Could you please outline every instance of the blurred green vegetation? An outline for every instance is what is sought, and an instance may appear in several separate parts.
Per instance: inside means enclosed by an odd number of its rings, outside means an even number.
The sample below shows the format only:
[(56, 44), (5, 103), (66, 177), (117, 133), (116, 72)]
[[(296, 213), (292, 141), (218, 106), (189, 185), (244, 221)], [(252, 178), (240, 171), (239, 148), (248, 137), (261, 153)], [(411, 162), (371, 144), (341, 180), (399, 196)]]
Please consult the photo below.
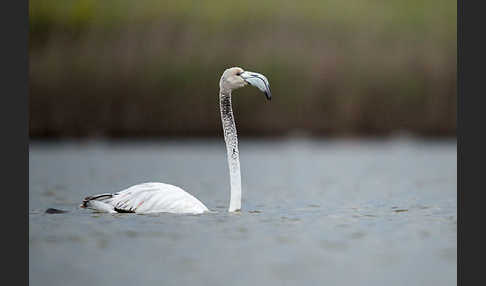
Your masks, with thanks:
[(218, 82), (223, 70), (234, 65), (265, 74), (269, 79), (274, 98), (269, 104), (256, 89), (245, 88), (234, 93), (234, 105), (238, 127), (242, 135), (276, 135), (300, 132), (321, 135), (374, 135), (405, 131), (426, 135), (455, 135), (456, 125), (456, 2), (451, 0), (407, 1), (403, 0), (299, 1), (158, 1), (30, 0), (30, 136), (68, 136), (221, 135), (218, 105)]

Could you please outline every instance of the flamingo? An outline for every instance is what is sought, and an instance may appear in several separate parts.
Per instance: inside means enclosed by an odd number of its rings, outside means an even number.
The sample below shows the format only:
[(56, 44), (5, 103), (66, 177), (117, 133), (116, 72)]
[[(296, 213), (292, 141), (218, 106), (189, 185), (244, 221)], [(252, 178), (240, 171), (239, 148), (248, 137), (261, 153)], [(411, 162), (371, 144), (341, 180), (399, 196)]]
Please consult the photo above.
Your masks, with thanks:
[[(201, 214), (210, 211), (201, 201), (181, 188), (170, 184), (155, 182), (149, 182), (135, 185), (123, 190), (113, 193), (106, 193), (88, 196), (83, 201), (80, 207), (108, 213), (137, 213), (141, 214), (154, 213)], [(230, 177), (230, 199), (228, 212), (238, 212), (241, 208), (241, 180), (237, 133), (232, 107), (231, 97), (232, 91), (245, 86), (249, 84), (257, 88), (265, 94), (267, 100), (271, 100), (271, 94), (268, 80), (264, 75), (254, 72), (246, 71), (239, 67), (232, 67), (224, 71), (219, 82), (219, 95), (221, 119), (226, 146), (228, 165)]]

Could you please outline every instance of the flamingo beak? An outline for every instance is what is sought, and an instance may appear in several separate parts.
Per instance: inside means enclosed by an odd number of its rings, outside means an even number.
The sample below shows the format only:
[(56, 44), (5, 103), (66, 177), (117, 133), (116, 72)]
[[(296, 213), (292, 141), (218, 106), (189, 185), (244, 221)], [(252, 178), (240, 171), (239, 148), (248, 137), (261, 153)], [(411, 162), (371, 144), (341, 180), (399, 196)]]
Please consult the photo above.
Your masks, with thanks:
[(271, 93), (268, 80), (264, 75), (254, 72), (249, 71), (245, 71), (240, 74), (240, 75), (246, 82), (255, 87), (256, 87), (265, 94), (267, 100), (271, 100)]

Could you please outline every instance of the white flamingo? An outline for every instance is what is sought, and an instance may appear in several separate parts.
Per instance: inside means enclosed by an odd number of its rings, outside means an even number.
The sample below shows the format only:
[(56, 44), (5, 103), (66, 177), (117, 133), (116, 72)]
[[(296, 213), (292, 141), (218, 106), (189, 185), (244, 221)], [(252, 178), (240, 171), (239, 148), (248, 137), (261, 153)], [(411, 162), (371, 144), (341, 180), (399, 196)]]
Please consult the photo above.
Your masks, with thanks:
[[(157, 213), (161, 212), (183, 214), (198, 214), (210, 211), (200, 200), (178, 187), (170, 184), (149, 182), (136, 185), (115, 193), (105, 193), (86, 197), (82, 202), (81, 207), (109, 213)], [(265, 93), (267, 99), (271, 100), (271, 94), (267, 78), (261, 74), (244, 70), (238, 67), (233, 67), (224, 71), (219, 83), (220, 89), (219, 93), (221, 117), (226, 145), (231, 188), (230, 193), (230, 202), (228, 212), (240, 211), (241, 207), (241, 182), (239, 156), (237, 134), (232, 108), (231, 97), (231, 92), (236, 89), (243, 87), (249, 84), (256, 87)]]

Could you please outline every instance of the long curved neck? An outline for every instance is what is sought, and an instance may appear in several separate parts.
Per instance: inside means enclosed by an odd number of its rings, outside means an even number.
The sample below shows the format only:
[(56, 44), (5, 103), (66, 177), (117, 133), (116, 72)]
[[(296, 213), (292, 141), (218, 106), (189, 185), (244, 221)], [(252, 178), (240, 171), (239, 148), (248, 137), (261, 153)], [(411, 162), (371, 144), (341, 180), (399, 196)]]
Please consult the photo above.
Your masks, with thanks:
[(228, 211), (231, 212), (237, 211), (241, 209), (241, 182), (240, 167), (238, 146), (237, 133), (236, 127), (232, 110), (231, 95), (231, 91), (220, 89), (220, 105), (221, 117), (224, 134), (225, 144), (226, 142), (227, 155), (230, 177), (231, 190), (230, 195), (230, 203)]

